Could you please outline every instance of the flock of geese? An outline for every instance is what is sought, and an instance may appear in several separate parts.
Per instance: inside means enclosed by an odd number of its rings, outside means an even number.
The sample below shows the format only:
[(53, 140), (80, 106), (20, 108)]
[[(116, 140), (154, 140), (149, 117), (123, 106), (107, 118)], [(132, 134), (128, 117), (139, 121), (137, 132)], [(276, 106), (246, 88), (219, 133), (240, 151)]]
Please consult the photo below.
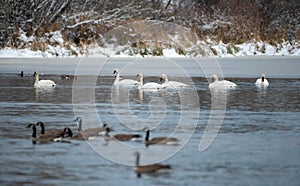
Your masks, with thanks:
[[(119, 134), (111, 135), (108, 133), (114, 130), (104, 123), (102, 127), (90, 128), (82, 130), (82, 117), (78, 117), (74, 120), (77, 124), (77, 131), (75, 135), (72, 130), (68, 127), (61, 129), (56, 129), (46, 130), (46, 124), (40, 121), (35, 124), (30, 124), (26, 127), (32, 129), (32, 133), (31, 138), (33, 145), (38, 143), (43, 144), (53, 142), (71, 143), (74, 140), (80, 140), (78, 141), (87, 140), (94, 140), (97, 136), (101, 137), (102, 136), (106, 142), (113, 140), (124, 141), (136, 141), (140, 142), (144, 140), (142, 140), (142, 135), (138, 134)], [(145, 133), (144, 143), (147, 148), (150, 145), (178, 145), (179, 141), (177, 138), (171, 137), (155, 137), (150, 139), (150, 129), (146, 127), (143, 130)], [(134, 167), (134, 171), (135, 171), (138, 177), (140, 177), (142, 173), (155, 173), (163, 169), (170, 169), (169, 165), (158, 164), (146, 165), (142, 166), (139, 164), (140, 156), (139, 152), (135, 152), (134, 154), (136, 158), (136, 163)], [(40, 127), (40, 133), (37, 132), (37, 127)]]
[[(82, 120), (79, 116), (74, 120), (77, 124), (77, 131), (75, 135), (69, 127), (67, 127), (61, 130), (57, 129), (47, 130), (47, 132), (45, 128), (46, 124), (42, 122), (38, 122), (35, 124), (29, 124), (27, 127), (32, 129), (32, 134), (31, 136), (33, 144), (39, 143), (60, 142), (70, 143), (73, 140), (91, 140), (98, 136), (103, 136), (106, 141), (114, 140), (123, 141), (142, 141), (142, 135), (138, 134), (116, 134), (112, 136), (108, 133), (114, 130), (106, 124), (101, 127), (93, 128), (89, 128), (85, 130), (82, 130)], [(187, 87), (188, 85), (180, 82), (174, 81), (169, 81), (166, 74), (162, 74), (160, 78), (160, 83), (153, 82), (143, 83), (143, 74), (141, 73), (138, 74), (139, 81), (131, 79), (121, 79), (119, 73), (119, 69), (114, 69), (113, 74), (115, 75), (115, 79), (113, 86), (118, 88), (124, 86), (136, 87), (143, 90), (155, 90), (164, 89), (169, 87), (176, 88), (183, 87)], [(177, 138), (171, 137), (157, 137), (150, 139), (150, 128), (144, 128), (143, 130), (145, 133), (144, 143), (147, 148), (150, 145), (177, 145), (179, 141)], [(168, 169), (172, 168), (168, 165), (156, 164), (142, 166), (139, 164), (140, 156), (138, 152), (133, 153), (136, 157), (136, 161), (134, 170), (139, 178), (142, 173), (154, 173), (162, 169)], [(209, 89), (220, 88), (231, 89), (237, 86), (235, 83), (225, 80), (219, 80), (217, 75), (213, 75), (211, 83), (209, 85)], [(54, 81), (50, 80), (39, 80), (39, 74), (37, 70), (34, 73), (35, 78), (34, 87), (37, 88), (52, 88), (57, 85)], [(264, 74), (260, 78), (256, 80), (255, 85), (260, 88), (265, 88), (270, 85)], [(37, 127), (41, 128), (39, 135), (37, 135)], [(21, 72), (21, 76), (23, 76), (23, 72)]]

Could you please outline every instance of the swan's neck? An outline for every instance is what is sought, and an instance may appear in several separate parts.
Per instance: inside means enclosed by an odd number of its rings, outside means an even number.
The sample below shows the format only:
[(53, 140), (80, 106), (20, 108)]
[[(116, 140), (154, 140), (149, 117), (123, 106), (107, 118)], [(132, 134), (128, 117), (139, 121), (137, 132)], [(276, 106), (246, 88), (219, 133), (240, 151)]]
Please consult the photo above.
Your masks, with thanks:
[(150, 130), (146, 131), (145, 141), (149, 141), (149, 137), (150, 131), (148, 131)]
[(139, 161), (140, 157), (139, 154), (136, 154), (136, 166), (139, 166)]
[(35, 78), (36, 76), (35, 80), (35, 84), (33, 85), (38, 85), (39, 79), (39, 75), (37, 73), (36, 75)]
[(119, 72), (116, 72), (116, 78), (114, 83), (117, 84), (119, 83), (120, 79)]
[(262, 82), (264, 82), (265, 78), (263, 75), (261, 79), (262, 79)]
[(167, 77), (164, 78), (164, 83), (168, 83), (169, 82)]
[(143, 76), (140, 76), (139, 88), (142, 88), (143, 84)]

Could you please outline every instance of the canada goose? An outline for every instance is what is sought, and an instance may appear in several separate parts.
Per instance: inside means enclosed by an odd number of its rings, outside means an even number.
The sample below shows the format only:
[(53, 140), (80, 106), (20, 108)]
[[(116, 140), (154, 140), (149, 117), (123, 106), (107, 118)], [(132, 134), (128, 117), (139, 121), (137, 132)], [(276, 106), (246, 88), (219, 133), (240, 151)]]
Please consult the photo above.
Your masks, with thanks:
[(261, 78), (257, 79), (255, 83), (256, 86), (260, 88), (266, 87), (269, 86), (269, 82), (268, 81), (265, 77), (265, 74), (263, 74), (262, 73)]
[(36, 128), (35, 124), (30, 124), (26, 127), (29, 128), (33, 129), (32, 130), (32, 136), (31, 137), (33, 145), (34, 143), (35, 145), (37, 141)]
[(114, 74), (116, 78), (113, 85), (117, 85), (118, 87), (118, 85), (129, 86), (138, 85), (138, 81), (130, 79), (126, 79), (120, 80), (119, 71), (116, 67), (113, 72), (113, 74)]
[(235, 88), (237, 85), (235, 83), (225, 80), (219, 80), (217, 75), (214, 74), (212, 77), (212, 83), (209, 84), (209, 88), (211, 89), (216, 88)]
[(67, 127), (63, 129), (64, 133), (64, 137), (65, 137), (71, 140), (93, 140), (95, 137), (95, 135), (93, 135), (83, 132), (85, 131), (80, 131), (75, 135), (73, 137), (73, 133), (71, 129)]
[(179, 140), (177, 138), (171, 137), (159, 137), (151, 138), (153, 139), (149, 140), (150, 131), (149, 128), (145, 127), (147, 128), (144, 128), (145, 133), (146, 132), (145, 140), (145, 144), (146, 146), (151, 145), (159, 144), (172, 145), (177, 145)]
[(54, 81), (50, 80), (39, 80), (39, 75), (37, 69), (34, 73), (35, 78), (36, 77), (34, 85), (35, 88), (46, 88), (55, 87), (56, 85)]
[(41, 137), (46, 138), (52, 139), (52, 140), (59, 137), (63, 136), (64, 133), (63, 130), (55, 129), (49, 130), (48, 129), (46, 133), (45, 130), (45, 123), (41, 122), (37, 122), (36, 126), (40, 126), (41, 128)]
[(109, 128), (107, 128), (105, 136), (105, 139), (106, 141), (111, 140), (126, 141), (138, 141), (141, 137), (142, 139), (142, 136), (138, 134), (118, 134), (111, 136), (109, 134), (110, 131)]
[(135, 152), (134, 155), (136, 156), (136, 160), (134, 168), (134, 170), (137, 175), (137, 177), (141, 177), (141, 174), (144, 173), (156, 173), (160, 170), (165, 169), (171, 169), (170, 165), (155, 164), (149, 165), (140, 166), (139, 163), (140, 159), (140, 155), (139, 152)]
[(143, 75), (144, 74), (140, 73), (137, 75), (139, 78), (139, 84), (138, 89), (149, 90), (156, 90), (166, 88), (164, 85), (153, 82), (148, 82), (150, 83), (143, 84)]
[(164, 81), (163, 84), (163, 86), (176, 88), (179, 87), (184, 87), (189, 86), (185, 84), (177, 81), (169, 81), (167, 76), (166, 74), (162, 74), (161, 77), (160, 81), (162, 81), (160, 82)]
[(78, 128), (78, 131), (81, 131), (85, 133), (85, 135), (90, 136), (105, 135), (105, 131), (108, 129), (110, 131), (114, 130), (106, 125), (108, 124), (103, 124), (103, 127), (102, 128), (98, 127), (94, 128), (89, 128), (83, 131), (82, 130), (82, 118), (80, 117), (76, 117), (76, 119), (74, 120), (77, 124)]

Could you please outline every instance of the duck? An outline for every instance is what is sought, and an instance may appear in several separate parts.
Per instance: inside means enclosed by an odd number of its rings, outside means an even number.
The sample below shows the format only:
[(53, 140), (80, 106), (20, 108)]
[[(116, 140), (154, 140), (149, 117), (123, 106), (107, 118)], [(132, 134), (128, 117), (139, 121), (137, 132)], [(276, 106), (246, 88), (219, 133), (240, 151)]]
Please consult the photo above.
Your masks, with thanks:
[(137, 177), (141, 177), (141, 174), (146, 173), (157, 173), (161, 170), (167, 170), (171, 169), (171, 166), (166, 164), (165, 165), (163, 164), (154, 164), (141, 166), (139, 163), (140, 159), (140, 154), (139, 152), (135, 152), (134, 154), (136, 158), (135, 166), (134, 167), (134, 171), (137, 175)]
[(138, 89), (149, 90), (154, 90), (163, 89), (167, 87), (164, 85), (153, 82), (148, 82), (150, 83), (143, 84), (143, 75), (144, 74), (140, 73), (137, 75), (139, 78), (139, 84)]
[(116, 77), (114, 82), (113, 85), (116, 86), (120, 86), (118, 85), (125, 86), (133, 86), (137, 85), (136, 86), (138, 85), (138, 81), (130, 79), (126, 79), (120, 80), (119, 69), (115, 68), (113, 72), (113, 73), (115, 76)]
[(177, 145), (179, 140), (177, 138), (171, 137), (159, 137), (151, 138), (153, 139), (149, 140), (150, 133), (150, 129), (147, 127), (143, 129), (146, 133), (145, 139), (145, 143), (146, 147), (150, 145), (162, 144), (163, 145)]
[(80, 117), (76, 117), (76, 119), (74, 120), (77, 124), (78, 130), (79, 132), (83, 132), (88, 136), (97, 136), (97, 135), (101, 136), (105, 135), (105, 131), (107, 130), (112, 131), (113, 129), (109, 127), (108, 126), (105, 122), (102, 127), (103, 128), (99, 127), (93, 128), (89, 128), (83, 131), (82, 128), (82, 118)]
[(225, 80), (219, 80), (217, 75), (214, 74), (212, 77), (212, 83), (209, 84), (209, 87), (210, 89), (219, 88), (232, 89), (236, 87), (237, 85), (235, 83)]
[(61, 79), (69, 79), (71, 77), (68, 75), (63, 74), (62, 76), (61, 74)]
[(69, 127), (65, 127), (63, 131), (64, 131), (64, 138), (68, 138), (70, 140), (77, 140), (81, 141), (86, 140), (91, 140), (95, 139), (95, 135), (94, 135), (87, 133), (83, 132), (85, 131), (80, 131), (75, 135), (74, 136), (72, 131)]
[(35, 88), (48, 88), (55, 87), (56, 85), (56, 83), (54, 81), (50, 80), (39, 80), (39, 76), (38, 71), (37, 69), (34, 73), (35, 78), (36, 77), (34, 85)]
[(62, 130), (61, 133), (61, 135), (50, 135), (50, 134), (48, 135), (42, 134), (39, 136), (37, 136), (37, 132), (35, 131), (37, 131), (36, 126), (35, 124), (30, 124), (26, 127), (32, 129), (32, 133), (31, 140), (32, 138), (32, 143), (35, 144), (38, 142), (42, 144), (44, 143), (55, 142), (53, 141), (60, 142), (66, 142), (64, 141), (56, 139), (58, 138), (62, 138), (64, 134)]
[(268, 87), (269, 85), (269, 83), (267, 79), (265, 78), (265, 74), (263, 74), (262, 73), (261, 78), (257, 79), (255, 83), (256, 86), (260, 88)]
[(106, 130), (105, 140), (107, 141), (111, 140), (126, 141), (139, 141), (142, 137), (141, 135), (137, 134), (118, 134), (111, 136), (109, 134), (110, 131), (108, 127)]
[(160, 81), (164, 83), (162, 84), (166, 86), (166, 87), (170, 87), (174, 88), (185, 87), (189, 85), (176, 81), (169, 81), (168, 78), (166, 74), (161, 74), (161, 76)]

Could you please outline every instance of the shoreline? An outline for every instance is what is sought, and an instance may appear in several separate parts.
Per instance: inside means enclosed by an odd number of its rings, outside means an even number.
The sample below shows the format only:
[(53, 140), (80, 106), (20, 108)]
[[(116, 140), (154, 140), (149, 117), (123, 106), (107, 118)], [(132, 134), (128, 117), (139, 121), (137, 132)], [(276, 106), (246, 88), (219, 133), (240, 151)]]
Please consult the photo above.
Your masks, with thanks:
[(28, 74), (30, 74), (37, 70), (41, 73), (46, 74), (60, 75), (64, 74), (73, 75), (97, 75), (112, 76), (113, 68), (119, 68), (121, 72), (121, 76), (134, 76), (141, 72), (146, 76), (159, 76), (164, 73), (171, 77), (173, 76), (182, 77), (204, 77), (216, 74), (221, 77), (231, 77), (252, 78), (259, 77), (262, 73), (266, 74), (267, 78), (300, 78), (300, 56), (290, 56), (270, 57), (260, 56), (248, 57), (230, 57), (214, 58), (210, 57), (200, 58), (168, 58), (164, 57), (144, 58), (70, 58), (0, 58), (0, 73), (7, 74), (17, 74), (23, 71)]

